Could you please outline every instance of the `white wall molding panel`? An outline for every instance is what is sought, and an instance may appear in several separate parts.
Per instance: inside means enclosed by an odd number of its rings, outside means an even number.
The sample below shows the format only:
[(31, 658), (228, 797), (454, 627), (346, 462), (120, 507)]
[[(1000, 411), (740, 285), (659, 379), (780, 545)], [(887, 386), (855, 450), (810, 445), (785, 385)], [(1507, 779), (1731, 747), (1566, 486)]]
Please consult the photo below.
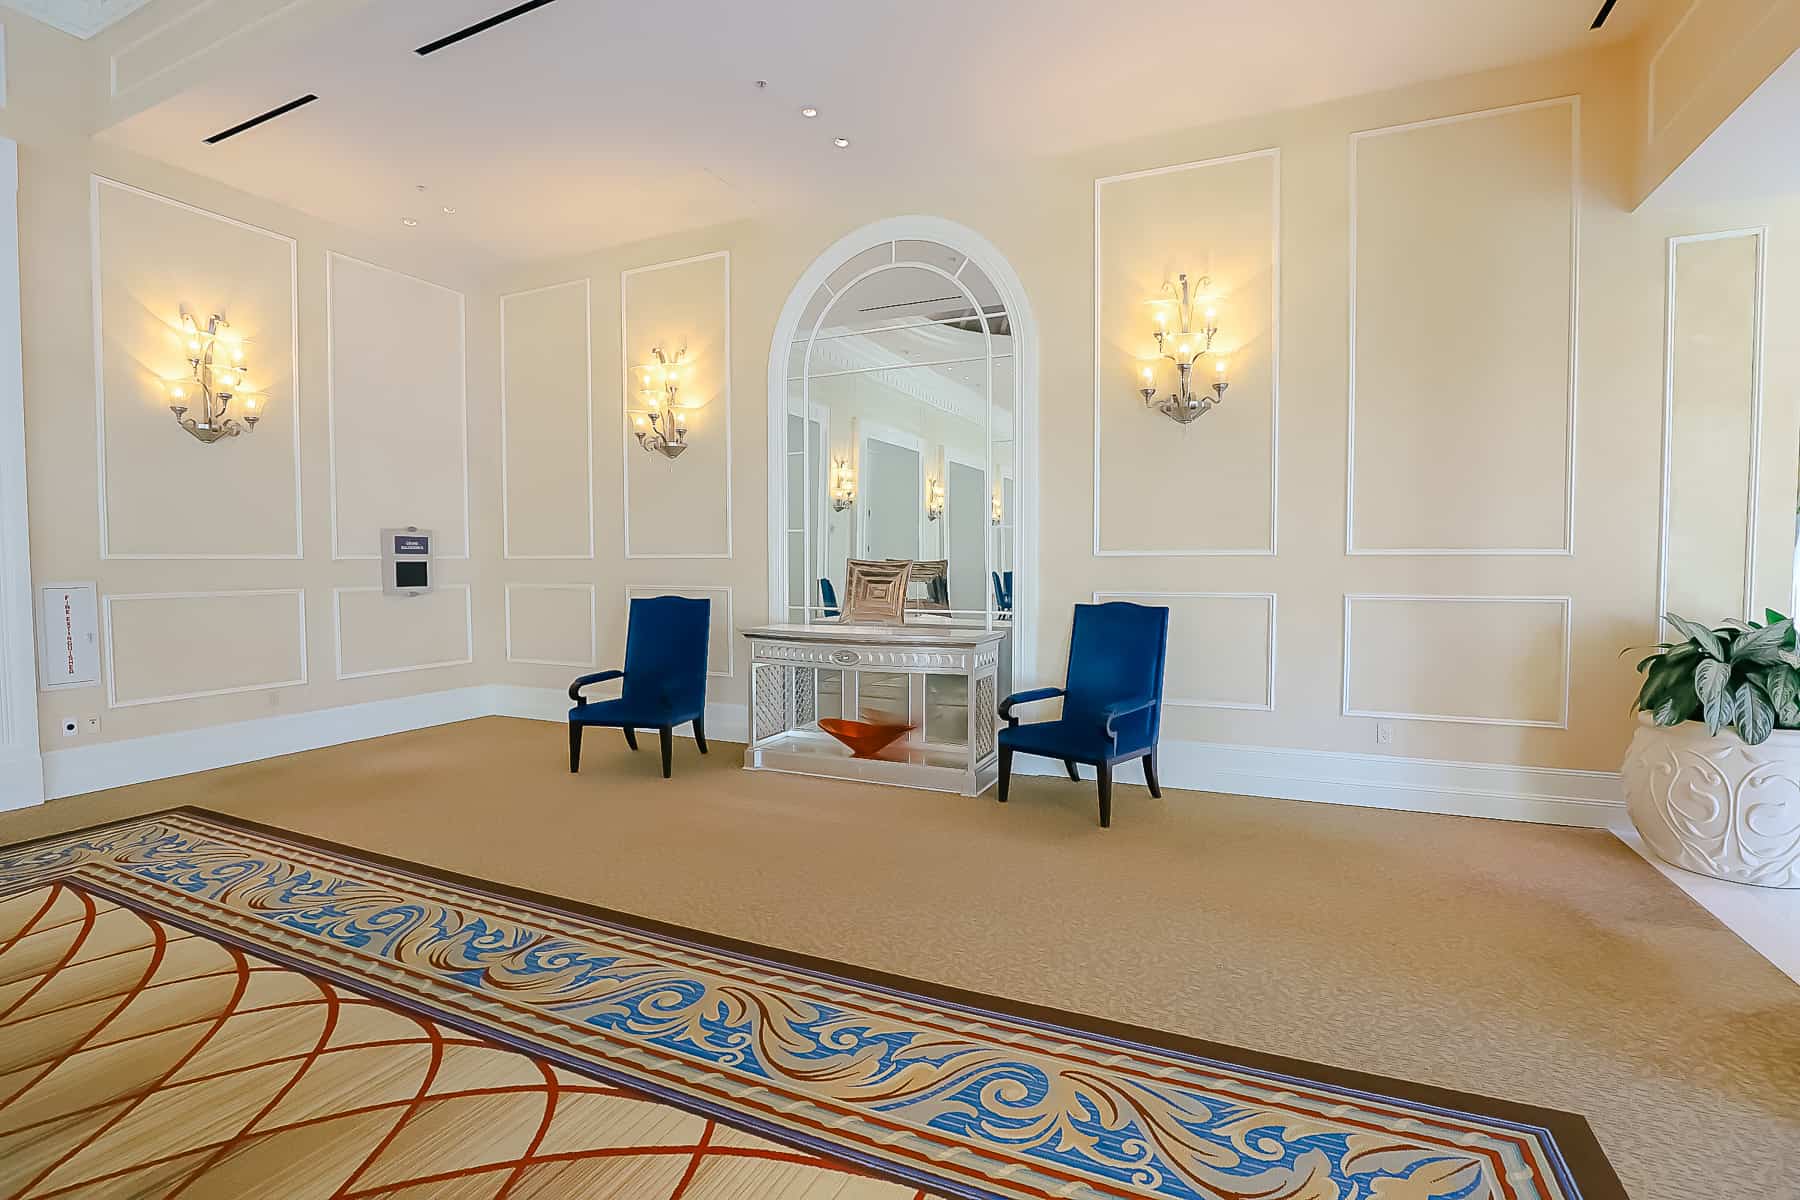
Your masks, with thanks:
[[(621, 343), (620, 410), (624, 556), (628, 559), (730, 559), (733, 555), (731, 433), (731, 281), (729, 252), (721, 251), (622, 271), (620, 278)], [(689, 427), (688, 448), (677, 461), (643, 451), (632, 432), (634, 413), (641, 411), (640, 373), (660, 345), (669, 355), (686, 345), (681, 395)]]
[[(298, 350), (297, 242), (288, 236), (100, 176), (91, 177), (94, 360), (100, 548), (103, 559), (297, 559), (303, 557)], [(247, 351), (255, 395), (265, 415), (255, 428), (208, 445), (183, 432), (168, 409), (167, 385), (192, 375), (179, 319), (185, 311), (203, 327), (214, 313), (227, 319)], [(219, 496), (255, 496), (256, 504), (217, 504)]]
[[(1571, 676), (1572, 600), (1566, 596), (1350, 594), (1344, 597), (1342, 715), (1400, 720), (1568, 729)], [(1470, 646), (1481, 646), (1481, 654), (1469, 654)]]
[(1164, 706), (1274, 711), (1277, 662), (1277, 596), (1271, 592), (1146, 591), (1098, 591), (1092, 594), (1095, 604), (1118, 600), (1170, 608), (1169, 654), (1164, 687)]
[(559, 584), (509, 583), (505, 585), (505, 629), (507, 662), (587, 670), (597, 666), (599, 640), (596, 585), (579, 583)]
[(379, 529), (414, 525), (435, 532), (439, 560), (470, 557), (465, 302), (462, 292), (335, 252), (327, 252), (328, 438), (333, 559), (377, 559)]
[(1710, 624), (1727, 616), (1761, 619), (1756, 599), (1763, 422), (1764, 303), (1768, 230), (1757, 228), (1671, 237), (1667, 244), (1666, 310), (1662, 479), (1657, 618), (1670, 611)]
[[(109, 708), (117, 709), (304, 685), (308, 682), (305, 595), (302, 589), (251, 589), (104, 595), (102, 602), (104, 670)], [(221, 629), (254, 631), (254, 636), (218, 640), (215, 635)]]
[[(1096, 179), (1094, 185), (1094, 553), (1098, 556), (1184, 557), (1276, 555), (1278, 542), (1281, 276), (1281, 152), (1268, 149)], [(1184, 428), (1146, 406), (1139, 394), (1142, 367), (1152, 365), (1163, 394), (1171, 391), (1176, 371), (1156, 356), (1153, 300), (1183, 272), (1197, 290), (1208, 275), (1220, 315), (1216, 348), (1227, 362), (1230, 386), (1221, 405)], [(1157, 502), (1169, 478), (1206, 478), (1209, 492), (1234, 498), (1233, 505), (1210, 508), (1206, 522), (1195, 522), (1188, 507)], [(1210, 386), (1210, 365), (1204, 361), (1195, 367), (1196, 388)], [(1173, 306), (1168, 306), (1169, 328), (1176, 329)]]
[(353, 679), (467, 665), (473, 662), (474, 628), (471, 586), (467, 584), (448, 584), (422, 596), (385, 596), (380, 587), (339, 587), (333, 589), (333, 621), (337, 680)]
[(1346, 552), (1353, 556), (1571, 555), (1574, 551), (1581, 177), (1580, 98), (1568, 96), (1354, 133), (1350, 140), (1350, 351), (1347, 429)]
[(503, 554), (508, 559), (592, 559), (594, 555), (594, 450), (590, 282), (584, 279), (501, 296), (501, 440)]
[(0, 137), (0, 810), (36, 804), (45, 798), (38, 730), (34, 607), (29, 549), (17, 196), (17, 143)]

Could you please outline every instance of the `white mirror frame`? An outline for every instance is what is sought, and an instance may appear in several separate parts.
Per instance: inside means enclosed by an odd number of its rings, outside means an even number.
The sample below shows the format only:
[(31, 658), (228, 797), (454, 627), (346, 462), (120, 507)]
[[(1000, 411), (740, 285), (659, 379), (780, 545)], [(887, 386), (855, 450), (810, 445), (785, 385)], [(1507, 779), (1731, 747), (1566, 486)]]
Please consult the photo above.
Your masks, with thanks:
[(782, 310), (773, 335), (768, 368), (768, 595), (772, 621), (788, 610), (787, 582), (786, 487), (787, 424), (790, 351), (806, 307), (826, 280), (857, 255), (883, 243), (919, 241), (936, 243), (967, 257), (997, 289), (1012, 331), (1016, 376), (1016, 453), (1015, 575), (1021, 584), (1011, 623), (1014, 687), (1034, 686), (1040, 589), (1038, 585), (1038, 344), (1035, 321), (1021, 280), (995, 246), (976, 232), (957, 223), (921, 214), (882, 219), (845, 235), (815, 259), (794, 286)]

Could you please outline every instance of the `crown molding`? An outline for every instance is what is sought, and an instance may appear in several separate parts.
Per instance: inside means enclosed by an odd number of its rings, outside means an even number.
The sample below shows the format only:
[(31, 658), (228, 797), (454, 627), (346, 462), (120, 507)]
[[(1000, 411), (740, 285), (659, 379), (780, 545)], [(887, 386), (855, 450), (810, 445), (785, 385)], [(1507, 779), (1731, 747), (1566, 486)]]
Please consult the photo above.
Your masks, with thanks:
[(147, 4), (150, 0), (0, 0), (0, 4), (31, 17), (71, 35), (84, 39), (93, 37)]

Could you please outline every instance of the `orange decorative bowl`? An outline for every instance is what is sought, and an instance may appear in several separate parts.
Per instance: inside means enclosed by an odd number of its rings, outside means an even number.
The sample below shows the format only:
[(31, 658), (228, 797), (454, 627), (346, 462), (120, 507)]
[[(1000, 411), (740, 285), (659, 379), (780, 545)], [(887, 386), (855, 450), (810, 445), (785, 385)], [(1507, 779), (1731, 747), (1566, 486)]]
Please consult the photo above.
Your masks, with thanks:
[(874, 723), (832, 718), (819, 719), (819, 727), (849, 748), (856, 758), (873, 758), (884, 748), (914, 728), (909, 725)]

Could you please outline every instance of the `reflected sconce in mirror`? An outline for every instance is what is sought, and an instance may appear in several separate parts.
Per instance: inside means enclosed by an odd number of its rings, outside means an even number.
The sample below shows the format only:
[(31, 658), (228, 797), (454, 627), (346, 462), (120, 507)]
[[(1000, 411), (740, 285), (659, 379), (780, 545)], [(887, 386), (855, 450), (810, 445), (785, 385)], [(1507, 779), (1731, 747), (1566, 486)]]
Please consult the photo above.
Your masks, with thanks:
[[(1228, 387), (1226, 359), (1213, 353), (1213, 342), (1218, 332), (1216, 304), (1210, 295), (1191, 293), (1188, 275), (1179, 274), (1179, 295), (1175, 285), (1164, 284), (1170, 298), (1160, 304), (1174, 304), (1178, 329), (1168, 329), (1168, 313), (1159, 305), (1155, 338), (1159, 357), (1174, 364), (1178, 371), (1177, 391), (1159, 396), (1154, 364), (1141, 367), (1142, 387), (1138, 390), (1147, 406), (1186, 426), (1220, 404)], [(1194, 369), (1204, 359), (1211, 359), (1210, 381), (1195, 389)], [(1194, 329), (1195, 305), (1203, 304), (1200, 329)], [(1202, 293), (1212, 284), (1209, 276), (1198, 280)]]
[(945, 509), (945, 486), (940, 476), (927, 477), (926, 486), (926, 516), (928, 521), (935, 522), (943, 516)]
[(996, 527), (1001, 526), (1004, 521), (1004, 508), (1002, 487), (996, 486), (993, 491), (991, 505), (991, 524)]
[[(248, 368), (241, 339), (231, 332), (228, 322), (217, 314), (210, 316), (202, 329), (190, 312), (182, 310), (179, 333), (186, 347), (190, 372), (189, 378), (165, 382), (170, 402), (168, 406), (181, 428), (206, 445), (227, 437), (237, 437), (248, 428), (253, 430), (261, 415), (259, 397), (249, 393)], [(234, 398), (242, 400), (243, 422), (232, 416), (229, 409)], [(187, 415), (192, 404), (200, 405), (196, 416)]]
[(686, 348), (685, 344), (670, 357), (661, 346), (653, 347), (654, 365), (640, 369), (640, 392), (646, 411), (634, 417), (635, 437), (644, 450), (675, 460), (687, 447), (687, 427), (685, 414), (678, 401)]
[(856, 472), (845, 457), (834, 458), (830, 491), (830, 500), (832, 511), (840, 513), (855, 504), (857, 491)]

